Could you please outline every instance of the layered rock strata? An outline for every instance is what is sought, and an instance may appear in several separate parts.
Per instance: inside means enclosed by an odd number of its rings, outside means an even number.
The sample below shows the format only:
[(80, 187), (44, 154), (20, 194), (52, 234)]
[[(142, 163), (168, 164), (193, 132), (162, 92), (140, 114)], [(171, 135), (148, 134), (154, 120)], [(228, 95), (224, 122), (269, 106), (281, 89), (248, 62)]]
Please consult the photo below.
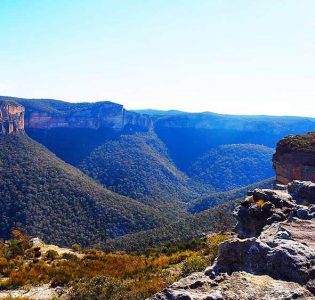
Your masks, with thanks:
[(273, 165), (276, 172), (276, 179), (277, 183), (284, 184), (286, 185), (294, 180), (310, 181), (315, 182), (315, 131), (305, 135), (292, 135), (285, 138), (278, 142), (276, 152), (273, 157)]
[(0, 101), (0, 133), (1, 135), (5, 135), (17, 133), (23, 133), (24, 131), (24, 114), (25, 110), (24, 110), (23, 106), (17, 104), (17, 103), (6, 101)]
[(132, 129), (143, 130), (149, 130), (153, 128), (153, 123), (150, 117), (146, 115), (142, 115), (134, 112), (128, 111), (121, 105), (107, 101), (105, 102), (92, 103), (81, 108), (79, 105), (77, 109), (70, 109), (67, 111), (48, 111), (32, 110), (26, 111), (25, 124), (26, 128), (37, 129), (66, 128), (87, 128), (92, 129), (107, 128), (119, 131)]

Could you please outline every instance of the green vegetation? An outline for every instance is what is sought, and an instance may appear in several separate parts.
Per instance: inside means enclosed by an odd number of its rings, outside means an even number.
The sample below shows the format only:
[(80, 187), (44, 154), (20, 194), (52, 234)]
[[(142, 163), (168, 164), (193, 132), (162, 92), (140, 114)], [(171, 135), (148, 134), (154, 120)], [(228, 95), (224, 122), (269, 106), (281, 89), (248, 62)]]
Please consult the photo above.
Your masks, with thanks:
[(83, 171), (109, 189), (121, 194), (153, 205), (157, 201), (166, 205), (170, 199), (174, 202), (180, 200), (187, 200), (197, 196), (188, 185), (188, 178), (181, 172), (176, 167), (169, 159), (166, 148), (153, 132), (148, 133), (124, 134), (116, 139), (106, 141), (103, 145), (94, 150), (88, 158), (82, 163), (81, 168)]
[(196, 181), (211, 185), (218, 191), (225, 191), (234, 189), (257, 182), (275, 175), (272, 168), (272, 156), (274, 152), (274, 149), (259, 145), (246, 144), (230, 145), (225, 145), (212, 149), (195, 161), (189, 172), (190, 176)]
[(224, 203), (237, 200), (245, 197), (248, 191), (253, 190), (256, 188), (272, 188), (274, 181), (274, 177), (240, 188), (224, 192), (220, 192), (209, 194), (211, 195), (201, 197), (194, 200), (189, 203), (188, 207), (188, 211), (192, 213), (197, 213), (218, 205)]
[(154, 247), (161, 247), (165, 245), (171, 246), (177, 244), (179, 248), (182, 243), (186, 243), (193, 239), (197, 239), (202, 237), (209, 233), (223, 233), (227, 231), (231, 231), (235, 224), (235, 221), (232, 215), (232, 212), (235, 206), (235, 200), (227, 203), (188, 217), (179, 221), (163, 226), (163, 227), (127, 235), (111, 240), (109, 240), (105, 243), (101, 243), (97, 246), (108, 251), (120, 250), (133, 251), (140, 251), (147, 248)]
[(111, 192), (102, 187), (76, 169), (63, 162), (45, 148), (23, 135), (17, 136), (0, 136), (0, 219), (1, 237), (7, 238), (12, 229), (19, 228), (31, 235), (40, 237), (49, 242), (64, 245), (70, 245), (74, 243), (79, 243), (84, 246), (93, 244), (109, 238), (156, 227), (168, 222), (160, 212), (138, 202)]
[(14, 231), (14, 237), (7, 242), (0, 241), (0, 277), (5, 277), (0, 283), (0, 289), (7, 290), (49, 283), (52, 287), (61, 286), (68, 288), (72, 287), (69, 298), (75, 300), (119, 299), (142, 300), (161, 290), (182, 277), (195, 271), (200, 271), (213, 262), (218, 253), (218, 244), (230, 238), (230, 234), (214, 235), (198, 240), (193, 240), (187, 243), (181, 243), (180, 245), (166, 246), (137, 253), (107, 253), (94, 249), (83, 249), (80, 257), (75, 254), (54, 258), (53, 262), (49, 257), (36, 257), (28, 237), (20, 232)]
[(199, 256), (195, 255), (187, 259), (184, 263), (182, 269), (182, 274), (186, 276), (194, 272), (198, 272), (203, 270), (205, 269), (207, 265), (207, 261), (206, 260), (203, 256)]
[(18, 103), (25, 107), (27, 113), (34, 112), (32, 111), (50, 113), (54, 115), (62, 115), (74, 113), (80, 111), (97, 108), (103, 104), (104, 102), (101, 101), (96, 103), (87, 102), (73, 103), (58, 100), (50, 99), (26, 99), (22, 98), (10, 97), (1, 96), (0, 99), (2, 101), (9, 101)]
[(306, 134), (302, 135), (298, 135), (288, 136), (278, 142), (277, 149), (277, 155), (283, 154), (284, 153), (297, 152), (314, 153), (315, 151), (315, 132), (313, 132)]

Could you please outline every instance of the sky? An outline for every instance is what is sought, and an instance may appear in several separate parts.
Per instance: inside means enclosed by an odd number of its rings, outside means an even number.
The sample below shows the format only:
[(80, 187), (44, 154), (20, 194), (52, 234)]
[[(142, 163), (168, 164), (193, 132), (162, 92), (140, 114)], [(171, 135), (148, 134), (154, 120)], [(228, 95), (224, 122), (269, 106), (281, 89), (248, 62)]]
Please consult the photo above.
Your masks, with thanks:
[(109, 100), (122, 104), (129, 109), (175, 109), (194, 112), (207, 111), (222, 113), (315, 116), (315, 0), (309, 0), (124, 0), (0, 0), (0, 95), (30, 98), (51, 98), (75, 102)]

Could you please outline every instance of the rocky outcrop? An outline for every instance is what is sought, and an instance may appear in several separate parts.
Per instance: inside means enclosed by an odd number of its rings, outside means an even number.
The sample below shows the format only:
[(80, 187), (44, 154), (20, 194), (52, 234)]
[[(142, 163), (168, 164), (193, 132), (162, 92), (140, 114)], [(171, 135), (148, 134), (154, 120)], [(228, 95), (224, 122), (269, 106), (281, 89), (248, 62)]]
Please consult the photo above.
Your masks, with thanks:
[(240, 206), (235, 210), (234, 215), (238, 221), (236, 229), (237, 232), (241, 238), (255, 237), (259, 235), (264, 227), (268, 224), (269, 225), (276, 221), (283, 221), (287, 219), (293, 208), (296, 204), (293, 200), (291, 195), (286, 192), (282, 191), (266, 189), (263, 190), (259, 189), (255, 189), (254, 191), (249, 193), (245, 200), (241, 201)]
[(194, 274), (174, 284), (152, 298), (153, 300), (162, 299), (249, 299), (315, 299), (315, 205), (306, 206), (297, 204), (295, 197), (303, 196), (306, 200), (310, 197), (314, 197), (312, 183), (299, 181), (289, 184), (289, 191), (281, 190), (257, 189), (249, 193), (234, 213), (238, 223), (235, 230), (238, 235), (220, 245), (218, 256), (213, 265), (203, 272)]
[(24, 110), (23, 106), (16, 104), (18, 103), (7, 101), (0, 101), (0, 134), (5, 135), (17, 133), (23, 133), (24, 131)]
[(273, 165), (276, 172), (276, 179), (277, 183), (284, 184), (286, 185), (294, 180), (310, 181), (315, 182), (315, 131), (305, 135), (295, 135), (289, 136), (283, 139), (277, 144), (277, 148), (273, 158)]
[(174, 284), (160, 293), (155, 295), (150, 299), (155, 300), (225, 300), (281, 300), (302, 299), (306, 300), (310, 299), (314, 299), (314, 297), (307, 289), (296, 283), (277, 280), (265, 275), (259, 276), (244, 272), (235, 272), (231, 275), (223, 274), (212, 279), (204, 273), (195, 273), (186, 278), (185, 278)]
[(57, 111), (53, 110), (51, 111), (47, 110), (26, 109), (25, 124), (26, 128), (37, 129), (66, 128), (88, 128), (92, 129), (107, 128), (119, 131), (126, 130), (128, 131), (133, 130), (144, 130), (146, 131), (152, 129), (153, 123), (150, 117), (146, 115), (142, 115), (137, 113), (128, 111), (121, 105), (107, 101), (105, 102), (100, 102), (83, 105), (77, 104), (70, 104), (71, 108)]
[(294, 196), (294, 198), (298, 203), (315, 204), (315, 183), (309, 181), (305, 181), (307, 182), (295, 180), (287, 186), (289, 193)]

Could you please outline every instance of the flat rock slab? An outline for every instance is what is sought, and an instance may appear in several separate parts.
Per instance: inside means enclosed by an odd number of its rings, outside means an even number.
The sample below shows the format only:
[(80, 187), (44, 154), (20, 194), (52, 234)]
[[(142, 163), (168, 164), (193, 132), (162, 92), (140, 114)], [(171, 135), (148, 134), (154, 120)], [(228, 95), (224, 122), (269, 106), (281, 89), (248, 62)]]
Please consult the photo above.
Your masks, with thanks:
[(277, 280), (265, 275), (259, 276), (243, 272), (234, 272), (231, 276), (223, 275), (220, 281), (211, 280), (206, 276), (201, 273), (196, 273), (178, 282), (160, 293), (153, 296), (150, 300), (251, 300), (255, 299), (264, 300), (269, 300), (314, 299), (314, 297), (308, 290), (296, 283)]
[(45, 284), (45, 285), (31, 287), (30, 289), (21, 289), (5, 291), (0, 291), (0, 299), (6, 298), (9, 297), (14, 299), (15, 298), (25, 298), (35, 300), (42, 300), (63, 299), (67, 299), (67, 291), (66, 291), (61, 288), (51, 288), (49, 284)]
[(315, 224), (313, 221), (305, 220), (298, 220), (298, 219), (292, 222), (281, 223), (280, 228), (282, 228), (288, 232), (293, 240), (305, 244), (309, 247), (315, 250)]

